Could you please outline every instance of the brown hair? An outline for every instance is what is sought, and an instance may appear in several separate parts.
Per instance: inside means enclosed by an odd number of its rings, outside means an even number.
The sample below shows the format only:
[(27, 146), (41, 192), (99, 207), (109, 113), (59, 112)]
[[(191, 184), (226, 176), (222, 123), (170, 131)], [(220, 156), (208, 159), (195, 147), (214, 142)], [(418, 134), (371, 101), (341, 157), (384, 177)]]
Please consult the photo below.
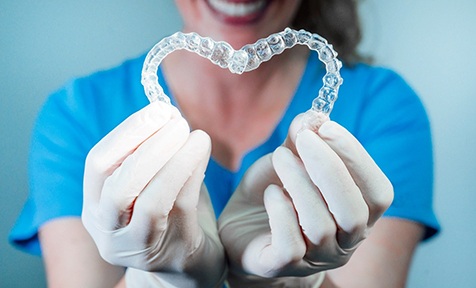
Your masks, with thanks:
[(303, 0), (292, 23), (294, 29), (304, 29), (310, 32), (317, 33), (327, 39), (329, 43), (333, 45), (335, 50), (339, 53), (339, 58), (345, 63), (349, 65), (353, 64), (359, 61), (364, 61), (368, 60), (357, 53), (356, 49), (361, 39), (361, 29), (358, 14), (356, 0)]

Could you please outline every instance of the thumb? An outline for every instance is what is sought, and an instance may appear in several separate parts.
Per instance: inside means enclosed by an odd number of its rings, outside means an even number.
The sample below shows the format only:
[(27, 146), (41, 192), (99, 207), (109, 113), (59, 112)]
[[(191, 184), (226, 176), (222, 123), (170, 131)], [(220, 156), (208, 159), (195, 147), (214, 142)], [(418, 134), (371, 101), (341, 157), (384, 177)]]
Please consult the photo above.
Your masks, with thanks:
[(254, 204), (263, 205), (263, 195), (264, 191), (270, 184), (274, 184), (281, 185), (281, 182), (278, 177), (274, 169), (272, 161), (272, 155), (271, 153), (264, 156), (259, 159), (253, 164), (250, 167), (245, 173), (241, 182), (237, 190), (238, 193), (245, 194), (241, 195), (247, 199), (248, 204)]
[(329, 116), (320, 112), (318, 112), (313, 110), (309, 110), (304, 113), (298, 114), (293, 120), (290, 125), (287, 136), (283, 145), (292, 151), (296, 155), (298, 155), (295, 144), (296, 142), (297, 134), (304, 129), (308, 129), (317, 133), (318, 130), (323, 123), (329, 120)]

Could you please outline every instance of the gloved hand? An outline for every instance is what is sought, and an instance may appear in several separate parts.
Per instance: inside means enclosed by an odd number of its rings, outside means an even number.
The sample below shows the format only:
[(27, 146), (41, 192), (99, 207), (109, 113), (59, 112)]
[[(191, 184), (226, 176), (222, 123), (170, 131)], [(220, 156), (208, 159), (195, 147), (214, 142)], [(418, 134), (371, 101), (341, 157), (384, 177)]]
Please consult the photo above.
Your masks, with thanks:
[(84, 200), (82, 218), (84, 225), (94, 240), (102, 257), (111, 264), (129, 267), (133, 277), (125, 277), (129, 287), (147, 287), (146, 283), (160, 283), (161, 287), (218, 287), (222, 284), (225, 273), (225, 261), (223, 248), (218, 237), (216, 221), (208, 194), (203, 182), (204, 172), (209, 159), (211, 146), (209, 136), (201, 131), (190, 132), (188, 125), (177, 110), (170, 105), (161, 103), (152, 103), (127, 119), (101, 140), (90, 152), (87, 157), (84, 178)]
[(229, 259), (230, 267), (229, 284), (233, 287), (270, 287), (284, 285), (288, 287), (319, 287), (323, 277), (323, 271), (341, 266), (347, 262), (357, 247), (367, 235), (371, 227), (389, 206), (393, 198), (393, 189), (391, 183), (357, 140), (343, 127), (333, 121), (325, 121), (316, 132), (302, 127), (303, 114), (293, 121), (285, 144), (257, 161), (249, 169), (219, 218), (219, 233)]

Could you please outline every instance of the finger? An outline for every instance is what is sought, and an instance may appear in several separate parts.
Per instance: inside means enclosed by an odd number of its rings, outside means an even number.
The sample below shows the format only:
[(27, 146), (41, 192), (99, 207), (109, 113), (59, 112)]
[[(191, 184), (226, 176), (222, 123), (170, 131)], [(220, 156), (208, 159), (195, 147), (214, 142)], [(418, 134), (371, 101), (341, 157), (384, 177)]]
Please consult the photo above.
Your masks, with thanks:
[(351, 247), (361, 240), (367, 227), (368, 215), (368, 208), (358, 188), (341, 159), (320, 137), (310, 130), (303, 130), (298, 135), (296, 141), (297, 150), (311, 179), (321, 192), (340, 230), (338, 237), (339, 243), (344, 248)]
[[(182, 231), (184, 238), (188, 234), (192, 234), (196, 235), (196, 231), (198, 222), (196, 216), (196, 209), (199, 197), (200, 187), (203, 181), (204, 173), (209, 158), (210, 150), (210, 140), (207, 134), (202, 131), (196, 131), (191, 133), (187, 141), (183, 146), (154, 177), (139, 196), (135, 202), (133, 215), (129, 227), (138, 233), (146, 232), (151, 234), (149, 238), (154, 239), (153, 233), (160, 233), (166, 230), (168, 225), (173, 225), (175, 229)], [(175, 213), (177, 217), (172, 217), (172, 210), (178, 210)]]
[(203, 130), (195, 130), (190, 135), (186, 145), (181, 150), (173, 160), (178, 162), (177, 167), (177, 173), (184, 173), (181, 167), (188, 165), (196, 168), (191, 172), (190, 178), (180, 192), (175, 202), (174, 207), (184, 211), (188, 211), (191, 209), (196, 209), (199, 197), (199, 191), (204, 179), (206, 168), (210, 157), (211, 147), (211, 139)]
[(272, 158), (272, 154), (270, 153), (258, 159), (246, 172), (240, 184), (239, 190), (246, 195), (243, 195), (249, 205), (254, 205), (262, 207), (263, 203), (263, 196), (262, 194), (271, 182), (273, 184), (282, 185), (273, 167)]
[[(272, 160), (272, 152), (258, 159), (253, 165), (251, 165), (244, 175), (239, 185), (231, 197), (228, 203), (219, 217), (218, 221), (219, 233), (222, 241), (225, 247), (234, 247), (227, 252), (231, 254), (230, 259), (239, 259), (242, 255), (242, 251), (250, 251), (248, 243), (252, 241), (256, 243), (255, 234), (265, 234), (264, 245), (260, 241), (255, 246), (259, 248), (250, 253), (251, 259), (256, 259), (257, 254), (261, 252), (262, 247), (270, 242), (268, 230), (263, 232), (261, 228), (269, 226), (269, 222), (264, 205), (263, 194), (266, 189), (271, 183), (281, 185), (280, 181), (273, 167)], [(236, 229), (240, 227), (242, 222), (247, 227), (252, 222), (251, 229)], [(246, 234), (251, 238), (245, 238)]]
[(319, 134), (321, 137), (339, 156), (342, 159), (357, 185), (360, 189), (367, 204), (370, 212), (368, 225), (372, 226), (390, 205), (393, 199), (393, 190), (392, 185), (388, 179), (357, 139), (343, 127), (335, 122), (330, 121), (320, 127)]
[[(181, 234), (187, 239), (196, 239), (195, 245), (199, 244), (197, 236), (199, 232), (198, 208), (200, 195), (207, 166), (210, 157), (211, 147), (211, 141), (209, 136), (204, 131), (198, 130), (194, 130), (190, 136), (189, 141), (194, 143), (189, 151), (183, 155), (183, 159), (184, 163), (190, 162), (193, 156), (199, 158), (195, 170), (193, 170), (191, 175), (178, 194), (170, 214), (170, 218), (179, 219), (178, 227), (181, 228)], [(211, 223), (216, 223), (216, 219)]]
[[(258, 262), (263, 269), (258, 272), (263, 276), (269, 277), (285, 266), (291, 263), (299, 261), (303, 258), (306, 252), (306, 247), (305, 242), (302, 236), (297, 216), (292, 203), (278, 185), (271, 185), (264, 191), (264, 203), (269, 219), (269, 223), (271, 231), (271, 245), (267, 245), (261, 247), (262, 251), (257, 252), (254, 257), (259, 257)], [(247, 265), (253, 265), (252, 263)]]
[(292, 121), (288, 130), (288, 134), (283, 146), (289, 148), (293, 153), (297, 155), (295, 144), (296, 139), (297, 135), (300, 131), (304, 129), (308, 129), (312, 131), (317, 132), (318, 128), (325, 122), (329, 120), (329, 116), (322, 113), (317, 112), (313, 110), (309, 110), (304, 113), (297, 115)]
[(84, 179), (84, 200), (85, 204), (96, 205), (100, 197), (100, 192), (105, 179), (119, 166), (125, 158), (129, 155), (143, 142), (153, 134), (159, 130), (173, 117), (178, 117), (178, 111), (170, 105), (162, 103), (157, 101), (147, 106), (141, 110), (133, 114), (108, 134), (92, 148), (87, 157), (86, 161)]
[(161, 129), (144, 142), (130, 155), (122, 162), (121, 166), (116, 169), (113, 174), (105, 180), (99, 204), (99, 210), (101, 214), (100, 221), (105, 229), (116, 229), (125, 225), (129, 222), (132, 206), (136, 198), (154, 176), (185, 143), (189, 134), (189, 129), (188, 125), (184, 119), (180, 117), (171, 120)]
[(327, 206), (320, 192), (310, 178), (301, 160), (288, 149), (284, 147), (279, 147), (273, 154), (273, 164), (279, 177), (289, 195), (292, 199), (295, 209), (299, 217), (299, 222), (303, 232), (311, 243), (316, 246), (330, 238), (334, 239), (336, 235), (336, 226), (334, 220), (328, 211)]
[(213, 207), (209, 193), (205, 184), (202, 181), (202, 185), (200, 188), (200, 193), (199, 200), (197, 206), (197, 215), (200, 226), (206, 235), (216, 243), (221, 243), (218, 232), (217, 218)]
[(283, 146), (288, 148), (289, 149), (295, 154), (297, 155), (297, 153), (295, 145), (296, 137), (298, 133), (302, 128), (303, 126), (303, 121), (304, 115), (305, 114), (301, 113), (294, 118), (289, 127), (287, 136), (283, 145)]

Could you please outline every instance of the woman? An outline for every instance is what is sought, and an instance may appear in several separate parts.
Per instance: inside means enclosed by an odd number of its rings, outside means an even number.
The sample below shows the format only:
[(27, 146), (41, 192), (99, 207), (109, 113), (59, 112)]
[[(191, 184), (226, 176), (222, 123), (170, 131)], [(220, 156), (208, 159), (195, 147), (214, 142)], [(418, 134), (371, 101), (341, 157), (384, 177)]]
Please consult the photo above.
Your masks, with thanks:
[[(31, 155), (31, 196), (17, 225), (12, 232), (12, 240), (31, 251), (43, 254), (49, 283), (53, 287), (95, 287), (126, 286), (219, 287), (226, 278), (231, 287), (333, 287), (382, 287), (404, 287), (413, 251), (420, 240), (431, 236), (438, 228), (431, 206), (432, 170), (430, 128), (425, 112), (418, 98), (402, 79), (390, 71), (359, 64), (355, 48), (360, 37), (354, 1), (313, 1), (275, 0), (248, 1), (176, 0), (183, 19), (183, 30), (230, 43), (236, 49), (290, 26), (321, 34), (332, 43), (346, 64), (341, 71), (344, 82), (330, 121), (326, 121), (317, 131), (301, 130), (301, 113), (308, 109), (319, 88), (324, 71), (315, 54), (302, 47), (295, 47), (261, 65), (259, 69), (239, 76), (230, 74), (206, 60), (186, 51), (172, 53), (164, 61), (158, 77), (177, 109), (158, 103), (148, 105), (139, 81), (143, 57), (129, 61), (117, 68), (75, 80), (49, 98), (38, 118)], [(391, 203), (395, 199), (383, 218), (382, 214)]]

